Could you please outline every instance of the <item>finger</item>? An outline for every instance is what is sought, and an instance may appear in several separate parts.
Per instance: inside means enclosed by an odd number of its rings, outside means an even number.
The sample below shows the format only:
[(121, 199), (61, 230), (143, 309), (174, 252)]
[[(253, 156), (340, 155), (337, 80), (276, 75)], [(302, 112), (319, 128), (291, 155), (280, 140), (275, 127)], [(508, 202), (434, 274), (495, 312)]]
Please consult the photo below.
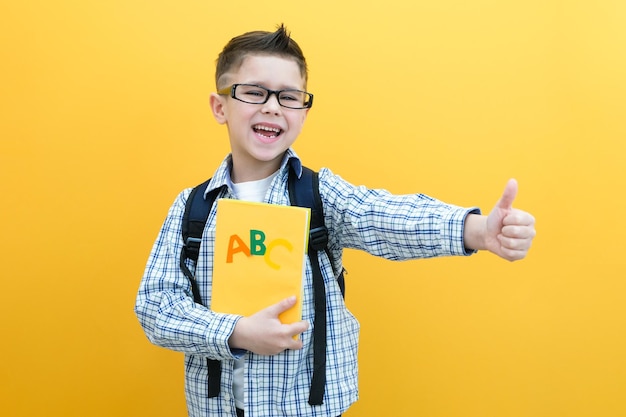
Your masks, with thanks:
[(292, 296), (282, 300), (275, 304), (263, 310), (268, 313), (272, 317), (278, 317), (282, 313), (288, 310), (294, 306), (296, 302), (296, 296)]
[(535, 218), (531, 214), (521, 210), (512, 209), (512, 211), (504, 217), (503, 221), (503, 225), (512, 225), (531, 226), (535, 224)]
[(499, 256), (507, 260), (512, 261), (523, 259), (527, 254), (530, 248), (532, 242), (532, 238), (526, 239), (521, 239), (509, 238), (499, 235), (498, 239), (500, 243)]
[(302, 340), (299, 336), (306, 330), (307, 330), (309, 326), (308, 322), (304, 321), (301, 321), (290, 324), (286, 324), (282, 325), (282, 330), (284, 335), (289, 336), (283, 347), (283, 349), (297, 350), (302, 348), (303, 344)]
[(507, 183), (505, 187), (504, 191), (500, 199), (496, 205), (497, 208), (504, 209), (512, 209), (512, 204), (516, 196), (518, 189), (518, 185), (516, 179), (510, 179)]
[(501, 248), (509, 250), (518, 251), (526, 251), (530, 248), (532, 241), (532, 237), (523, 238), (511, 237), (500, 235), (499, 238)]
[(500, 256), (504, 259), (508, 260), (509, 261), (513, 261), (520, 260), (526, 257), (528, 250), (516, 250), (504, 248), (502, 248), (501, 251)]
[(289, 324), (285, 324), (284, 327), (286, 333), (291, 337), (299, 335), (308, 329), (309, 325), (307, 321), (299, 321)]
[(536, 234), (534, 217), (528, 213), (517, 210), (513, 210), (512, 213), (504, 217), (503, 222), (503, 226), (501, 230), (501, 234), (506, 237), (523, 238), (534, 238)]
[(507, 225), (502, 228), (501, 234), (503, 237), (512, 238), (525, 239), (532, 238), (537, 234), (533, 226), (533, 225), (524, 226), (516, 225)]

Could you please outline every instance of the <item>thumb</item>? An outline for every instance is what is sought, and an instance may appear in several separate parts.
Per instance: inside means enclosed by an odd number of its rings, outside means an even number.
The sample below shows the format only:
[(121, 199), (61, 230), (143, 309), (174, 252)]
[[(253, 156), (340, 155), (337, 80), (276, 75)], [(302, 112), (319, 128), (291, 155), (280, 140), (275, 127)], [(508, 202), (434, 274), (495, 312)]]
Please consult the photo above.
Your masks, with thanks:
[(510, 179), (507, 183), (505, 187), (504, 191), (500, 199), (496, 205), (496, 208), (505, 209), (511, 209), (514, 200), (517, 194), (518, 189), (518, 185), (516, 179)]
[(273, 317), (278, 317), (282, 313), (288, 310), (295, 305), (296, 301), (296, 296), (292, 296), (282, 300), (275, 304), (267, 308), (265, 311)]

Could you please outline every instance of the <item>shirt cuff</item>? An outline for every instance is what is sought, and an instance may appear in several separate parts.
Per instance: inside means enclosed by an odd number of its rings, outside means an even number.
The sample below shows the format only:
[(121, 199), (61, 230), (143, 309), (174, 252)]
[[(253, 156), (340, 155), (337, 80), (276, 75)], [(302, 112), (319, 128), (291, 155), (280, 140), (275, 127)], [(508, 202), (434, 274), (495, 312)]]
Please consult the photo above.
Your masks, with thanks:
[(237, 315), (212, 312), (213, 316), (209, 326), (207, 328), (206, 335), (207, 345), (213, 352), (212, 357), (227, 359), (239, 359), (247, 352), (242, 349), (234, 349), (230, 347), (229, 340), (234, 330), (236, 324), (242, 316)]
[(465, 222), (468, 215), (473, 214), (481, 215), (480, 209), (476, 207), (470, 208), (459, 208), (449, 211), (449, 214), (442, 219), (441, 244), (443, 249), (449, 251), (449, 255), (456, 256), (468, 256), (478, 251), (466, 248), (464, 244), (464, 234)]

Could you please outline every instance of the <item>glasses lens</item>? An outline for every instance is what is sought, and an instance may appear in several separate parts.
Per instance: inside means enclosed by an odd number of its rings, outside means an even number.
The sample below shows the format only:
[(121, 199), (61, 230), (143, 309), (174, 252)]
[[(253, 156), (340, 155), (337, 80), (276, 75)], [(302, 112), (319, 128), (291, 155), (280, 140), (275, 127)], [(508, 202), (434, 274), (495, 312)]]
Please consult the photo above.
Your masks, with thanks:
[(237, 85), (235, 91), (235, 98), (245, 102), (256, 104), (264, 103), (266, 100), (268, 95), (268, 91), (259, 86), (249, 85), (241, 84), (243, 85)]
[(282, 106), (290, 108), (295, 108), (297, 109), (306, 107), (305, 102), (307, 99), (307, 93), (297, 90), (282, 90), (279, 95), (279, 102)]

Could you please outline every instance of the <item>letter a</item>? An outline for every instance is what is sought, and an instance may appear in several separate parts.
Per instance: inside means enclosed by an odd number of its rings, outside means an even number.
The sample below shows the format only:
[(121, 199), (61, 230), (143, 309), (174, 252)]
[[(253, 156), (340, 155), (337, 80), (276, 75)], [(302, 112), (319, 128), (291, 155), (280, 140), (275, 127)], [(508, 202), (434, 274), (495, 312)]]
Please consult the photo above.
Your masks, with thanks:
[[(251, 256), (250, 250), (242, 239), (238, 235), (234, 234), (230, 236), (228, 247), (226, 263), (233, 263), (233, 256), (235, 253), (242, 252), (249, 257)], [(237, 243), (237, 246), (234, 244)]]

